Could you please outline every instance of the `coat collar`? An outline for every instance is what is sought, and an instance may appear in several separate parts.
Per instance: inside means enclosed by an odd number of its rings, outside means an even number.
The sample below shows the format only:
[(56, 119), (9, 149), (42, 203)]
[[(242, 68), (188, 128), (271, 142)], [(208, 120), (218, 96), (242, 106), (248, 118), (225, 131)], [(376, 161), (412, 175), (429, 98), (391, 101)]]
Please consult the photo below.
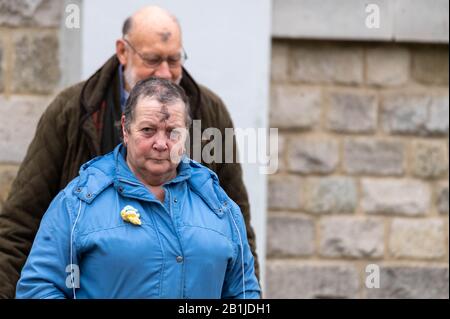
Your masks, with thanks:
[[(142, 182), (137, 179), (137, 178), (132, 172), (126, 162), (126, 147), (122, 143), (117, 146), (113, 152), (114, 154), (115, 169), (114, 184), (127, 183), (131, 185), (141, 185), (145, 187)], [(174, 184), (188, 180), (191, 176), (191, 167), (189, 164), (189, 160), (185, 156), (180, 163), (177, 168), (177, 176), (171, 180), (168, 181), (161, 186), (164, 186)]]
[[(98, 157), (82, 165), (78, 181), (75, 186), (73, 192), (80, 199), (90, 204), (102, 191), (112, 185), (120, 195), (140, 200), (153, 201), (158, 201), (148, 189), (139, 181), (129, 168), (125, 160), (126, 152), (126, 148), (120, 143), (112, 152), (104, 156)], [(223, 216), (228, 204), (228, 198), (219, 185), (219, 181), (217, 176), (214, 172), (197, 162), (184, 156), (177, 169), (178, 173), (175, 178), (163, 184), (163, 187), (170, 187), (174, 184), (183, 182), (187, 182), (189, 190), (197, 194), (210, 208), (219, 217)]]

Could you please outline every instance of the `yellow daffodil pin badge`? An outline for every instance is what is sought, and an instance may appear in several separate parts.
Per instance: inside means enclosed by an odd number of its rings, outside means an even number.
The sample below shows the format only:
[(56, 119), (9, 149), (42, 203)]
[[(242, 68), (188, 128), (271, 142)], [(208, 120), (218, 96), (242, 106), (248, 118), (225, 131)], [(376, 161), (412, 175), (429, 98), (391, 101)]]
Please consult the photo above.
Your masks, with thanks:
[(140, 215), (137, 210), (133, 207), (129, 205), (127, 205), (122, 209), (120, 213), (123, 220), (127, 222), (129, 222), (135, 225), (141, 225)]

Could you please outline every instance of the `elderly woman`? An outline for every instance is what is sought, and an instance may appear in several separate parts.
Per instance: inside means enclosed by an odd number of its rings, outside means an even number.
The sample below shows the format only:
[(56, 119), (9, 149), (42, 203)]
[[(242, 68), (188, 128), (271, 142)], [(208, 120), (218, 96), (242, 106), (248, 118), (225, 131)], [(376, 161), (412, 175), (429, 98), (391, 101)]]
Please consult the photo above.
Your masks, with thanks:
[(181, 88), (167, 80), (152, 78), (138, 83), (131, 92), (122, 118), (123, 144), (118, 145), (112, 153), (93, 159), (81, 167), (79, 175), (53, 200), (43, 219), (17, 286), (16, 294), (17, 298), (260, 298), (260, 290), (254, 271), (254, 261), (248, 245), (244, 222), (239, 208), (222, 189), (214, 172), (183, 155), (187, 129), (190, 125), (189, 106), (185, 94)]

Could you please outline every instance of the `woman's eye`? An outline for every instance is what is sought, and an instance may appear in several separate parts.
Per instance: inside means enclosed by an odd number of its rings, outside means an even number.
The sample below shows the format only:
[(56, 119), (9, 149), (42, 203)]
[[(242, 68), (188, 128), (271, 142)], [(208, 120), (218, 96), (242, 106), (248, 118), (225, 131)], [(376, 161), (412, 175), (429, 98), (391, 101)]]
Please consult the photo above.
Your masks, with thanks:
[(155, 130), (152, 128), (147, 127), (142, 129), (143, 132), (148, 134), (153, 133), (154, 133)]

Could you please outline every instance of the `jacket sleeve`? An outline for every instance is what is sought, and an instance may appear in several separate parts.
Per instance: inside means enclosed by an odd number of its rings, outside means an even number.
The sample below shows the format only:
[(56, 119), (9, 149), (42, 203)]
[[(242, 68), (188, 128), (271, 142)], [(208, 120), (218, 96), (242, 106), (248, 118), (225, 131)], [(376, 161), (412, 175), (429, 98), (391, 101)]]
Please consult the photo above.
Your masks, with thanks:
[(14, 298), (16, 285), (19, 275), (30, 249), (41, 219), (51, 201), (60, 189), (60, 178), (67, 146), (65, 123), (62, 110), (65, 97), (60, 95), (50, 105), (39, 120), (35, 135), (29, 147), (10, 191), (8, 199), (4, 203), (0, 216), (0, 298)]
[[(70, 286), (71, 273), (66, 271), (66, 267), (70, 267), (71, 261), (70, 254), (71, 218), (63, 190), (52, 202), (42, 220), (30, 253), (23, 269), (19, 280), (17, 284), (16, 294), (16, 298), (23, 299), (23, 298), (56, 299), (66, 298), (71, 295)], [(68, 284), (66, 286), (66, 278), (69, 278)], [(74, 264), (76, 264), (76, 258), (74, 258)], [(74, 272), (75, 275), (80, 272)]]
[[(233, 135), (233, 159), (232, 163), (222, 163), (217, 165), (217, 173), (221, 186), (227, 194), (239, 207), (244, 219), (249, 247), (254, 258), (256, 278), (260, 279), (259, 264), (256, 249), (256, 242), (255, 233), (251, 223), (250, 206), (247, 191), (243, 181), (243, 175), (240, 163), (237, 161), (238, 157), (238, 151), (236, 139)], [(219, 100), (218, 109), (218, 114), (219, 120), (222, 125), (222, 130), (223, 136), (222, 147), (226, 148), (224, 129), (227, 128), (234, 128), (234, 126), (229, 113), (221, 100)], [(225, 148), (222, 153), (226, 155)]]
[(260, 287), (254, 271), (254, 259), (249, 246), (243, 218), (238, 206), (233, 203), (232, 208), (228, 211), (232, 229), (235, 235), (236, 257), (228, 266), (222, 292), (222, 298), (226, 299), (230, 298), (237, 299), (259, 299), (261, 295)]

